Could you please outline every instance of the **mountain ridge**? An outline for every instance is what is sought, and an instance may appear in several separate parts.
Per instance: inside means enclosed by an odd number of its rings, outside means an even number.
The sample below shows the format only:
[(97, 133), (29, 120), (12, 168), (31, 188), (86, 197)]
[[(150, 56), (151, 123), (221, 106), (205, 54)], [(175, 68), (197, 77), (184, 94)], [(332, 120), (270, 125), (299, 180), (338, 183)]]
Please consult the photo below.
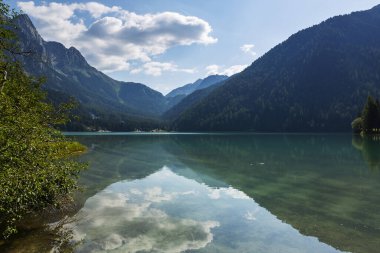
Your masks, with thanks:
[[(80, 122), (75, 122), (75, 129), (78, 129), (78, 125), (83, 125), (83, 129), (101, 129), (107, 127), (108, 130), (134, 130), (134, 128), (139, 128), (146, 129), (146, 127), (151, 125), (153, 129), (162, 125), (159, 118), (169, 105), (166, 98), (159, 92), (154, 90), (143, 84), (118, 81), (111, 78), (90, 65), (79, 51), (75, 47), (66, 48), (62, 43), (51, 41), (45, 41), (39, 34), (29, 17), (25, 14), (21, 14), (12, 20), (17, 27), (15, 31), (18, 38), (19, 47), (22, 51), (31, 52), (30, 54), (17, 56), (17, 60), (21, 62), (26, 72), (34, 76), (41, 76), (47, 78), (43, 87), (47, 92), (50, 100), (62, 102), (59, 96), (64, 97), (73, 97), (79, 102), (80, 110)], [(115, 121), (111, 124), (108, 122), (111, 118)], [(93, 123), (95, 118), (97, 122)], [(138, 125), (141, 121), (141, 127)], [(131, 97), (135, 97), (132, 101)]]
[(189, 95), (195, 91), (197, 90), (206, 88), (224, 80), (228, 78), (229, 77), (225, 75), (221, 75), (215, 74), (217, 75), (212, 75), (208, 76), (205, 78), (196, 80), (194, 83), (190, 83), (183, 86), (177, 88), (173, 90), (166, 95), (166, 97), (174, 97), (180, 95), (185, 95), (185, 96)]
[(380, 30), (380, 5), (369, 10), (331, 18), (319, 24), (303, 30), (291, 36), (258, 59), (242, 72), (228, 79), (223, 86), (217, 88), (201, 101), (175, 119), (173, 123), (173, 129), (180, 131), (227, 131), (320, 132), (351, 131), (350, 123), (360, 110), (368, 94), (380, 97)]
[(188, 95), (184, 97), (176, 104), (167, 110), (162, 116), (165, 120), (169, 120), (170, 121), (175, 119), (188, 110), (199, 103), (200, 102), (205, 98), (214, 90), (218, 87), (224, 84), (225, 80), (228, 80), (226, 79), (223, 81), (221, 81), (205, 88), (195, 90), (195, 91)]

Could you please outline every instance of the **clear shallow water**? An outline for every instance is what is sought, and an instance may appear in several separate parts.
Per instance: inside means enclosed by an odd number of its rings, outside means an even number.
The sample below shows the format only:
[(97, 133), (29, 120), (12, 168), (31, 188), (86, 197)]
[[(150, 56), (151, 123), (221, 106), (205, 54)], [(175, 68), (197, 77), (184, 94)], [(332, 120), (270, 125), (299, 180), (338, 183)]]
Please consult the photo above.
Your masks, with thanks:
[[(76, 199), (81, 207), (78, 213), (63, 220), (57, 234), (68, 236), (70, 244), (62, 246), (61, 250), (80, 252), (346, 252), (377, 252), (380, 247), (380, 143), (371, 140), (355, 139), (348, 135), (178, 135), (117, 135), (79, 136), (75, 137), (91, 149), (82, 159), (90, 162), (90, 169), (82, 173), (81, 184), (86, 188)], [(21, 252), (29, 247), (44, 253), (57, 245), (57, 238), (41, 231), (37, 233), (26, 233), (3, 247), (4, 252)]]

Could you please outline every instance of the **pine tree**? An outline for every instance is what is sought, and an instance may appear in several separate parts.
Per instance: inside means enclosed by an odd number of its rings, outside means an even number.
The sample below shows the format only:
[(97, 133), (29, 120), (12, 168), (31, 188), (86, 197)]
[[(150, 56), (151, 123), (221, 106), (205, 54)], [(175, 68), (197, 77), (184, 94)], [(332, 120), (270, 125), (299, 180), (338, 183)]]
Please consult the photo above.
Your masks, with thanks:
[(376, 134), (380, 133), (380, 104), (378, 100), (374, 101), (376, 100), (371, 96), (368, 96), (366, 103), (364, 107), (360, 116), (354, 120), (351, 124), (354, 133), (359, 133), (363, 135), (370, 134)]
[(378, 132), (380, 128), (380, 107), (378, 101), (375, 101), (373, 97), (369, 96), (368, 95), (367, 101), (362, 112), (362, 123), (363, 131), (365, 134), (369, 134)]

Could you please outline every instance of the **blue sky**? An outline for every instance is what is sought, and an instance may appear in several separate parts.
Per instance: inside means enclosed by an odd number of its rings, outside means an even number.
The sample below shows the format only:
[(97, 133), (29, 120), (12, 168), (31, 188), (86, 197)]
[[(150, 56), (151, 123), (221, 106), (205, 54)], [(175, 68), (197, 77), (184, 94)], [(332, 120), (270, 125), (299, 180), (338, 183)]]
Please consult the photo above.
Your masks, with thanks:
[(21, 8), (29, 15), (44, 39), (59, 41), (68, 47), (73, 46), (79, 49), (91, 64), (117, 80), (141, 82), (163, 93), (167, 93), (172, 89), (215, 73), (230, 75), (241, 70), (276, 45), (298, 31), (318, 23), (330, 17), (370, 8), (380, 3), (380, 1), (366, 0), (253, 0), (119, 0), (95, 1), (58, 1), (5, 1), (13, 7)]

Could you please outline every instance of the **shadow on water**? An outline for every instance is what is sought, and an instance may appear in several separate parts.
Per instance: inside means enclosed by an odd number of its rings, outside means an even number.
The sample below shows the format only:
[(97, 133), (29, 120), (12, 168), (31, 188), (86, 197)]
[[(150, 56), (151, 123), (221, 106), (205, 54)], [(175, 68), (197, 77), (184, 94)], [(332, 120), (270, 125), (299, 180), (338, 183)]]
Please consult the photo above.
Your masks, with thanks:
[(369, 168), (374, 171), (379, 172), (380, 172), (380, 136), (367, 136), (363, 137), (359, 135), (354, 135), (352, 139), (352, 144), (357, 150), (361, 151), (363, 159), (367, 162)]
[[(82, 174), (80, 182), (84, 189), (76, 198), (79, 209), (89, 197), (93, 196), (111, 184), (124, 180), (131, 181), (146, 178), (166, 166), (176, 174), (214, 188), (226, 187), (230, 186), (245, 193), (257, 203), (279, 219), (295, 228), (304, 235), (313, 236), (339, 250), (354, 252), (376, 252), (380, 246), (380, 186), (379, 166), (380, 162), (380, 143), (367, 139), (352, 139), (350, 135), (167, 135), (145, 136), (134, 135), (132, 136), (81, 136), (76, 138), (89, 147), (89, 152), (80, 159), (90, 162), (90, 168)], [(67, 253), (71, 250), (62, 239), (57, 239), (53, 232), (40, 229), (23, 233), (19, 237), (0, 247), (0, 252), (49, 252), (52, 246), (62, 243)], [(35, 247), (35, 251), (30, 248)]]
[[(315, 236), (323, 242), (341, 250), (356, 252), (376, 252), (380, 246), (380, 201), (380, 177), (378, 173), (374, 174), (366, 166), (358, 153), (351, 145), (351, 136), (344, 135), (338, 136), (272, 135), (253, 135), (251, 136), (212, 136), (174, 137), (171, 145), (166, 147), (168, 151), (176, 155), (184, 164), (201, 174), (216, 178), (242, 191), (283, 221), (291, 225), (305, 235)], [(372, 169), (379, 157), (377, 152), (379, 145), (372, 143), (366, 142), (363, 146), (364, 158)], [(185, 142), (182, 138), (189, 138)]]

